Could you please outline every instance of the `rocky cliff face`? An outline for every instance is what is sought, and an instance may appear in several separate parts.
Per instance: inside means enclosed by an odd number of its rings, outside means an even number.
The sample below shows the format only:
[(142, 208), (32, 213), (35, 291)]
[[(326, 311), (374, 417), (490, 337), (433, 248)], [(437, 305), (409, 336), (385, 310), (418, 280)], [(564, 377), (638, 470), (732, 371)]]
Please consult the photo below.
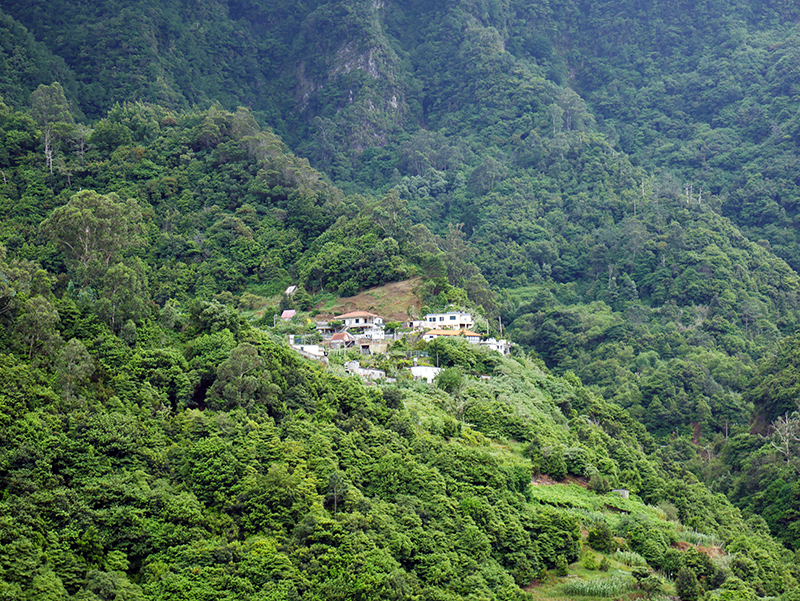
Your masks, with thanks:
[(391, 46), (383, 25), (385, 6), (383, 0), (343, 0), (321, 6), (307, 16), (302, 27), (302, 53), (297, 57), (295, 98), (297, 110), (307, 122), (312, 123), (312, 136), (320, 146), (320, 159), (327, 160), (336, 151), (356, 156), (370, 147), (385, 145), (391, 131), (399, 127), (409, 114), (406, 97), (398, 78), (400, 58)]

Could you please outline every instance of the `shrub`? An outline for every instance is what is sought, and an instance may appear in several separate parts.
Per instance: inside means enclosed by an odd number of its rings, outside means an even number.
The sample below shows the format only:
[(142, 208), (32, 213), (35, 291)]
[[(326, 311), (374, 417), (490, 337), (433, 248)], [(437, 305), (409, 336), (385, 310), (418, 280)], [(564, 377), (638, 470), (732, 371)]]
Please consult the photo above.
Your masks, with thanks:
[(684, 555), (681, 551), (671, 548), (664, 553), (661, 569), (665, 575), (671, 579), (675, 577), (681, 568), (684, 567)]
[(588, 487), (590, 491), (591, 490), (599, 494), (606, 494), (611, 490), (611, 486), (609, 481), (606, 477), (599, 473), (596, 473), (591, 476)]
[(639, 584), (648, 577), (649, 577), (652, 572), (647, 566), (637, 566), (632, 569), (631, 574), (637, 582), (637, 586)]
[(600, 522), (589, 530), (588, 537), (588, 542), (591, 547), (597, 551), (606, 552), (612, 551), (615, 545), (613, 535), (607, 523), (603, 522)]
[(630, 551), (616, 551), (614, 555), (614, 559), (623, 564), (632, 567), (647, 566), (647, 562), (644, 557), (637, 553)]
[(564, 479), (568, 473), (566, 461), (565, 461), (561, 447), (557, 446), (550, 449), (549, 454), (543, 449), (545, 457), (544, 457), (541, 468), (543, 473), (547, 474), (555, 480), (559, 481)]
[(684, 567), (679, 570), (676, 580), (675, 585), (676, 592), (682, 601), (697, 601), (700, 591), (698, 581), (693, 571)]
[(562, 453), (565, 461), (568, 473), (578, 475), (582, 475), (585, 473), (590, 462), (589, 452), (585, 449), (580, 447), (569, 447)]
[(640, 549), (641, 553), (646, 559), (648, 564), (657, 569), (661, 569), (665, 552), (667, 548), (663, 541), (656, 537), (645, 539)]
[(566, 557), (563, 555), (559, 555), (556, 561), (555, 574), (560, 577), (564, 577), (568, 575), (568, 566)]
[(664, 583), (662, 579), (655, 574), (650, 574), (645, 578), (638, 582), (639, 589), (645, 593), (649, 597), (661, 592)]
[(450, 367), (444, 369), (436, 376), (435, 381), (436, 385), (441, 389), (450, 394), (457, 394), (463, 386), (464, 378), (462, 370), (457, 367)]

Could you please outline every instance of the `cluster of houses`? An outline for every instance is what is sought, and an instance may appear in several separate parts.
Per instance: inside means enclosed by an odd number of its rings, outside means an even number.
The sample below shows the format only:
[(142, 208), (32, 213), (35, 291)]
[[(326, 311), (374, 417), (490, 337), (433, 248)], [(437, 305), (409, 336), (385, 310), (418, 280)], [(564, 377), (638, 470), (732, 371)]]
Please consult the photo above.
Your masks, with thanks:
[[(307, 359), (325, 360), (329, 351), (356, 349), (365, 355), (385, 353), (391, 340), (400, 336), (400, 334), (387, 335), (383, 318), (375, 314), (364, 311), (353, 311), (335, 317), (328, 321), (318, 321), (315, 326), (322, 339), (322, 344), (303, 344), (300, 336), (290, 337), (290, 346)], [(483, 346), (506, 355), (510, 353), (511, 343), (505, 340), (498, 340), (494, 338), (482, 339), (481, 335), (473, 331), (474, 323), (471, 314), (461, 311), (427, 314), (422, 319), (407, 322), (402, 325), (428, 342), (440, 337), (463, 337), (470, 343)], [(367, 380), (386, 379), (385, 373), (379, 370), (361, 368), (357, 361), (352, 361), (345, 364), (346, 371)], [(437, 367), (427, 366), (417, 366), (415, 359), (413, 367), (409, 368), (414, 379), (422, 379), (432, 382), (441, 369)], [(283, 320), (293, 316), (282, 315)]]
[(363, 354), (370, 354), (386, 352), (388, 345), (385, 332), (383, 319), (379, 316), (365, 311), (354, 311), (334, 317), (331, 321), (317, 322), (317, 332), (322, 336), (323, 342), (330, 350), (356, 348), (360, 349)]
[[(354, 311), (337, 316), (332, 320), (324, 322), (317, 322), (317, 331), (321, 334), (323, 341), (330, 349), (357, 348), (365, 354), (381, 353), (386, 351), (388, 343), (383, 317), (364, 311)], [(470, 343), (487, 346), (503, 354), (509, 354), (511, 346), (507, 341), (492, 339), (483, 340), (480, 334), (473, 331), (474, 321), (470, 314), (462, 311), (426, 314), (421, 320), (415, 320), (404, 323), (404, 327), (420, 335), (427, 342), (440, 337), (458, 336), (463, 337)]]
[[(318, 321), (315, 326), (323, 341), (318, 353), (323, 353), (328, 350), (355, 349), (366, 355), (386, 352), (392, 337), (386, 334), (384, 321), (381, 316), (365, 311), (353, 311), (335, 317), (328, 321)], [(504, 355), (510, 353), (511, 345), (507, 340), (482, 339), (481, 335), (473, 331), (474, 321), (470, 314), (462, 311), (450, 311), (452, 312), (426, 314), (421, 320), (415, 320), (404, 323), (404, 327), (418, 334), (427, 342), (440, 337), (462, 337), (471, 343), (487, 347)]]

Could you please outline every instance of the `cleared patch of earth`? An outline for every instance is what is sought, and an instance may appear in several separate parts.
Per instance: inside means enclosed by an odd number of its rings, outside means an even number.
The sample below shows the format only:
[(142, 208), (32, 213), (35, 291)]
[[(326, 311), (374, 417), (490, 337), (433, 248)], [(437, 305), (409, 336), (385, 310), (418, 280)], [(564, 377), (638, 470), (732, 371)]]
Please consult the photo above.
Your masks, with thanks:
[(570, 484), (574, 484), (588, 489), (588, 482), (586, 478), (570, 475), (566, 476), (564, 480), (560, 481), (557, 481), (545, 474), (541, 474), (537, 476), (533, 476), (531, 484), (534, 486), (549, 485), (555, 485), (559, 484), (563, 485)]
[(419, 277), (399, 282), (395, 282), (364, 291), (355, 296), (340, 298), (331, 307), (325, 307), (324, 312), (322, 306), (317, 307), (321, 312), (317, 319), (331, 318), (352, 311), (365, 311), (377, 314), (383, 318), (384, 322), (393, 321), (406, 321), (414, 317), (419, 316), (422, 304), (421, 300), (415, 291), (422, 281)]

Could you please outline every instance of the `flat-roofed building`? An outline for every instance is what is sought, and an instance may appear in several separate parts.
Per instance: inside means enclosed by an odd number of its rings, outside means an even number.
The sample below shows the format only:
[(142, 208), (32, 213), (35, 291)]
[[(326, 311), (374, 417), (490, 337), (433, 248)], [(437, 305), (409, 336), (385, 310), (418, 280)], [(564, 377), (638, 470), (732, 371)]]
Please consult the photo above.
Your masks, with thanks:
[(423, 327), (429, 328), (465, 330), (471, 329), (474, 325), (474, 321), (471, 314), (461, 311), (450, 311), (452, 312), (426, 314), (421, 321)]

